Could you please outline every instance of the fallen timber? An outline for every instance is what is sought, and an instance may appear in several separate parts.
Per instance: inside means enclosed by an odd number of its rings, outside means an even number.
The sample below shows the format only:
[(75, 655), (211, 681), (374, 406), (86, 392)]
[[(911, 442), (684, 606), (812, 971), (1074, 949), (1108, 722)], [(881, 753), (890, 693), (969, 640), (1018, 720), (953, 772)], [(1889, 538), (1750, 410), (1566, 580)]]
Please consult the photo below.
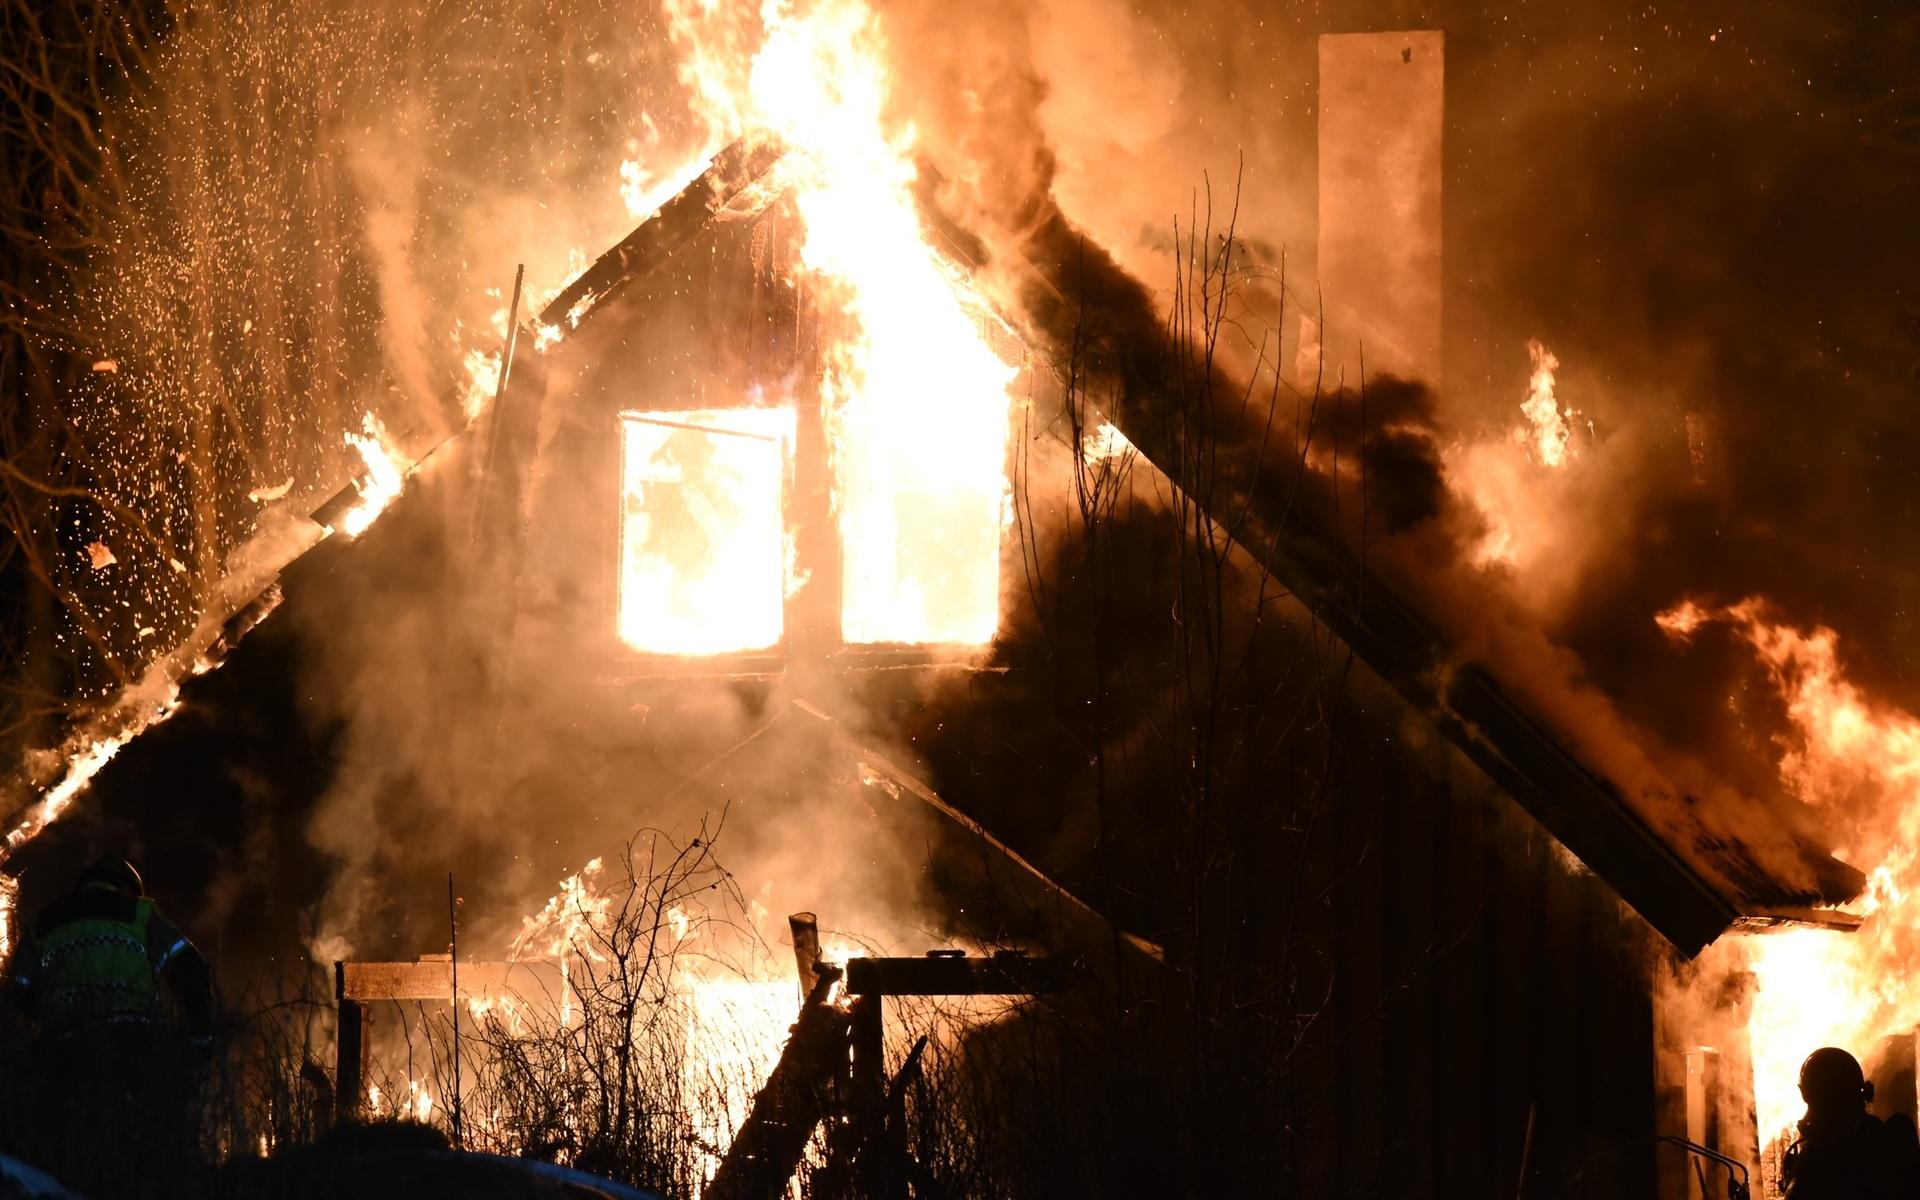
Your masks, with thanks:
[[(817, 923), (811, 912), (790, 916), (799, 977), (813, 981), (784, 1049), (703, 1195), (721, 1200), (776, 1200), (785, 1194), (816, 1128), (827, 1123), (826, 1160), (814, 1191), (824, 1195), (905, 1196), (905, 1182), (926, 1175), (905, 1144), (905, 1088), (919, 1074), (928, 1039), (919, 1037), (890, 1083), (884, 1068), (884, 1001), (886, 996), (1037, 995), (1060, 991), (1068, 982), (1066, 969), (1050, 958), (1011, 953), (971, 958), (958, 951), (934, 951), (923, 957), (853, 957), (842, 967), (818, 961)], [(850, 1005), (833, 996), (835, 985), (844, 982)]]
[(798, 1168), (813, 1130), (833, 1112), (836, 1066), (845, 1062), (852, 1016), (846, 1009), (829, 1002), (829, 994), (841, 975), (840, 969), (822, 964), (814, 969), (816, 977), (787, 1043), (703, 1195), (711, 1200), (775, 1200), (785, 1194), (787, 1183)]

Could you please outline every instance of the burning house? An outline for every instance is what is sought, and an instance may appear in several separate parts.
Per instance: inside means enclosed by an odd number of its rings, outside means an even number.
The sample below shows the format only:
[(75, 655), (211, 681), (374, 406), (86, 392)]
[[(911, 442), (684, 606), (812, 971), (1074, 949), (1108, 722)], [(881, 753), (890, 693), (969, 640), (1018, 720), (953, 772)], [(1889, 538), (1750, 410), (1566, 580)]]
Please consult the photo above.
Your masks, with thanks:
[[(249, 788), (311, 806), (305, 837), (351, 868), (325, 896), (320, 943), (344, 959), (432, 950), (391, 890), (477, 859), (515, 894), (631, 831), (724, 813), (720, 852), (758, 915), (842, 911), (852, 933), (908, 955), (953, 943), (1051, 949), (1088, 981), (1064, 1025), (1084, 1033), (1031, 1123), (1060, 1152), (1055, 1190), (1200, 1178), (1300, 1195), (1699, 1195), (1698, 1149), (1767, 1181), (1782, 1120), (1779, 1052), (1755, 1045), (1754, 945), (1783, 928), (1853, 930), (1852, 901), (1885, 902), (1789, 796), (1749, 796), (1639, 734), (1484, 597), (1432, 564), (1435, 531), (1458, 513), (1435, 464), (1464, 453), (1424, 433), (1443, 366), (1444, 38), (1431, 32), (1334, 35), (1320, 41), (1317, 280), (1308, 289), (1218, 201), (1176, 232), (1171, 294), (1135, 278), (1045, 197), (1004, 226), (982, 223), (882, 117), (887, 89), (864, 6), (832, 4), (811, 20), (776, 21), (742, 72), (724, 146), (651, 215), (549, 297), (509, 294), (504, 348), (476, 386), (473, 423), (429, 451), (367, 419), (356, 485), (291, 522), (279, 564), (246, 577), (164, 678), (87, 735), (107, 752), (51, 775), (14, 820), (18, 851), (91, 780), (107, 823), (135, 826), (141, 778), (195, 777), (191, 762), (247, 757)], [(262, 681), (317, 661), (355, 720), (240, 723)], [(1555, 401), (1553, 353), (1535, 342), (1518, 446), (1552, 468), (1575, 442), (1574, 416)], [(766, 1076), (793, 1020), (792, 976), (784, 962), (750, 968), (754, 1075)], [(1522, 537), (1484, 493), (1470, 565), (1511, 562)], [(996, 1009), (960, 1037), (982, 1059), (1032, 1012)], [(1915, 1108), (1911, 1043), (1873, 1060), (1904, 1112)], [(1710, 621), (1766, 632), (1756, 609), (1669, 613), (1680, 636)], [(1101, 1106), (1154, 1088), (1191, 1099), (1191, 1122), (1164, 1118), (1164, 1104)], [(438, 997), (439, 964), (402, 989), (339, 996)], [(733, 1137), (743, 1112), (698, 1121), (710, 1143)], [(235, 816), (259, 849), (274, 819)], [(504, 911), (471, 936), (514, 933)]]

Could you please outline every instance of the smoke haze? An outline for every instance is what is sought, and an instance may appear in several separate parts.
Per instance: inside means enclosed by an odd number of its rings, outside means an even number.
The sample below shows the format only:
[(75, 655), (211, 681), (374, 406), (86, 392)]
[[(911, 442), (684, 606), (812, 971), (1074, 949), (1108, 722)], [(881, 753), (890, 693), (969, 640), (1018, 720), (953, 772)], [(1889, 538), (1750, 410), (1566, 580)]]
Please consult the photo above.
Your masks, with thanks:
[[(1766, 785), (1767, 740), (1722, 718), (1742, 660), (1707, 640), (1683, 656), (1664, 644), (1651, 616), (1685, 595), (1766, 595), (1792, 616), (1838, 628), (1858, 678), (1914, 705), (1920, 649), (1908, 628), (1920, 445), (1913, 428), (1919, 252), (1905, 231), (1920, 141), (1901, 75), (1920, 49), (1920, 19), (1909, 13), (1757, 9), (1732, 3), (1618, 17), (1600, 7), (1350, 5), (1274, 15), (1258, 4), (990, 3), (888, 7), (901, 117), (913, 120), (949, 207), (996, 248), (1021, 244), (1057, 208), (1164, 303), (1175, 270), (1175, 224), (1238, 193), (1252, 315), (1278, 321), (1282, 256), (1293, 310), (1313, 307), (1316, 34), (1434, 26), (1448, 31), (1447, 388), (1382, 391), (1396, 418), (1373, 459), (1400, 552), (1445, 608), (1487, 587), (1513, 596), (1524, 660), (1596, 685), (1587, 698), (1704, 757), (1710, 774), (1755, 791)], [(634, 219), (620, 185), (667, 180), (716, 135), (690, 94), (659, 12), (597, 1), (472, 11), (315, 1), (292, 13), (256, 6), (183, 30), (132, 120), (146, 133), (119, 167), (140, 201), (106, 267), (92, 323), (123, 367), (111, 381), (181, 428), (117, 470), (114, 486), (134, 501), (196, 494), (164, 467), (176, 445), (241, 429), (224, 455), (247, 490), (295, 479), (295, 496), (325, 494), (344, 471), (339, 435), (372, 409), (419, 448), (458, 425), (463, 354), (493, 348), (514, 263), (526, 261), (536, 299), (623, 235)], [(675, 824), (715, 797), (659, 799), (721, 747), (752, 735), (785, 699), (757, 689), (701, 684), (642, 714), (588, 715), (572, 678), (523, 677), (513, 711), (480, 711), (487, 627), (456, 589), (460, 503), (443, 498), (303, 616), (312, 721), (337, 733), (337, 766), (307, 831), (336, 874), (315, 933), (327, 952), (417, 953), (421, 925), (385, 911), (459, 861), (537, 905), (555, 878), (645, 824)], [(1516, 486), (1547, 570), (1485, 577), (1462, 562), (1478, 526), (1437, 483), (1516, 425), (1533, 337), (1560, 355), (1563, 400), (1590, 421), (1564, 476)], [(880, 864), (856, 886), (804, 867), (807, 841), (867, 837), (839, 813), (844, 783), (799, 740), (766, 745), (764, 775), (803, 798), (762, 837), (740, 875), (790, 879), (830, 921), (835, 898), (891, 889)], [(218, 538), (179, 513), (181, 560), (201, 582), (258, 511), (202, 483)], [(555, 836), (535, 854), (514, 822), (532, 807)], [(889, 831), (866, 860), (900, 869), (910, 856)], [(212, 375), (184, 376), (169, 347), (197, 346)], [(922, 900), (909, 882), (893, 897), (910, 925)], [(156, 553), (143, 570), (163, 582), (179, 574)], [(159, 608), (189, 614), (194, 596), (169, 594)], [(617, 775), (651, 755), (652, 778)]]
[[(1728, 721), (1724, 693), (1757, 682), (1734, 647), (1703, 645), (1682, 655), (1663, 640), (1651, 617), (1688, 594), (1728, 601), (1763, 593), (1800, 621), (1832, 624), (1868, 688), (1914, 704), (1917, 646), (1905, 619), (1915, 586), (1911, 530), (1920, 479), (1912, 404), (1920, 347), (1911, 285), (1920, 255), (1902, 212), (1920, 161), (1902, 65), (1920, 45), (1913, 14), (1864, 4), (1820, 11), (1724, 4), (1625, 14), (1597, 4), (1544, 11), (1527, 5), (1345, 5), (1311, 14), (1266, 15), (1253, 5), (1068, 2), (979, 10), (964, 32), (902, 16), (906, 77), (946, 82), (904, 97), (945, 175), (950, 206), (1018, 246), (1043, 187), (1067, 218), (1164, 299), (1175, 272), (1173, 233), (1211, 200), (1217, 224), (1239, 177), (1238, 230), (1256, 267), (1286, 262), (1290, 304), (1313, 309), (1315, 180), (1314, 35), (1329, 31), (1434, 27), (1447, 31), (1446, 195), (1447, 361), (1426, 428), (1433, 453), (1401, 461), (1409, 481), (1442, 468), (1486, 478), (1521, 418), (1531, 337), (1559, 355), (1562, 403), (1575, 413), (1575, 457), (1564, 472), (1525, 471), (1503, 497), (1532, 554), (1519, 568), (1471, 569), (1462, 561), (1482, 532), (1468, 507), (1424, 535), (1440, 545), (1399, 549), (1415, 563), (1413, 589), (1460, 596), (1463, 610), (1504, 592), (1576, 687), (1586, 681), (1663, 739), (1706, 755), (1713, 771), (1754, 792), (1771, 787), (1767, 719)], [(1542, 679), (1550, 664), (1522, 654), (1513, 665)]]

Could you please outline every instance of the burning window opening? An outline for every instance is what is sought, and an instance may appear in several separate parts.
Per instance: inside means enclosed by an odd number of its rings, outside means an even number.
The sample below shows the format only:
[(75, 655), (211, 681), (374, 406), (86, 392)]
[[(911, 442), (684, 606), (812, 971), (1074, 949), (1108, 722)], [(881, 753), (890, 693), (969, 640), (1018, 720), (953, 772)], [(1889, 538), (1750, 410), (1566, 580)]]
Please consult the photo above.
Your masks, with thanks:
[[(954, 268), (929, 248), (925, 278), (895, 283), (904, 290), (936, 292), (902, 301), (918, 310), (926, 328), (909, 328), (866, 314), (869, 331), (859, 368), (862, 386), (831, 409), (842, 554), (842, 638), (849, 644), (984, 646), (999, 630), (1001, 553), (1010, 513), (1007, 450), (1011, 421), (1011, 389), (1020, 369), (996, 347), (1017, 340), (967, 287)], [(829, 393), (846, 384), (844, 378), (829, 375)], [(937, 359), (951, 368), (928, 372), (924, 364)]]
[(796, 424), (791, 407), (622, 413), (621, 418), (621, 519), (618, 594), (618, 637), (644, 653), (698, 655), (765, 650), (777, 646), (783, 637), (787, 562), (785, 504)]
[(985, 645), (998, 630), (999, 574), (1004, 484), (996, 477), (951, 487), (920, 464), (888, 453), (892, 438), (884, 438), (847, 456), (841, 525), (844, 533), (842, 635), (847, 643)]

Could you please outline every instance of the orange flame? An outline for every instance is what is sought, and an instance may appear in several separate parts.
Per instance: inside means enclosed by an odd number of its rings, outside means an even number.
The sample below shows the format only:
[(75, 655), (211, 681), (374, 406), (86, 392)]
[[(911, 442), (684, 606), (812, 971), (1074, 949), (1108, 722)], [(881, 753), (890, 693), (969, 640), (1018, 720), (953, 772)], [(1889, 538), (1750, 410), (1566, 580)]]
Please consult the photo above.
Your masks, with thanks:
[(363, 474), (353, 482), (362, 500), (341, 517), (338, 531), (349, 537), (357, 537), (366, 531), (401, 493), (410, 464), (377, 417), (369, 411), (363, 418), (364, 434), (346, 433), (345, 443), (354, 448), (362, 460)]
[(1747, 960), (1756, 982), (1749, 1023), (1760, 1134), (1767, 1143), (1790, 1131), (1800, 1109), (1796, 1075), (1803, 1056), (1822, 1045), (1838, 1045), (1868, 1062), (1889, 1035), (1912, 1033), (1920, 1024), (1920, 984), (1913, 983), (1913, 968), (1920, 960), (1920, 907), (1913, 898), (1916, 875), (1915, 838), (1920, 835), (1920, 717), (1870, 698), (1849, 680), (1839, 658), (1839, 637), (1830, 627), (1805, 631), (1776, 618), (1763, 599), (1751, 598), (1733, 606), (1709, 610), (1689, 600), (1655, 618), (1670, 635), (1684, 640), (1708, 622), (1724, 623), (1749, 643), (1785, 705), (1790, 729), (1778, 736), (1780, 779), (1801, 800), (1831, 812), (1850, 843), (1843, 854), (1873, 866), (1859, 909), (1867, 919), (1854, 935), (1809, 928), (1793, 929), (1748, 939)]
[(1525, 421), (1508, 428), (1501, 435), (1456, 443), (1446, 450), (1445, 462), (1451, 486), (1483, 515), (1487, 529), (1468, 554), (1476, 566), (1504, 565), (1524, 569), (1541, 559), (1551, 547), (1555, 526), (1548, 515), (1558, 507), (1557, 496), (1566, 486), (1562, 473), (1578, 453), (1573, 423), (1579, 414), (1562, 407), (1556, 396), (1557, 356), (1536, 338), (1527, 343), (1531, 366), (1527, 393), (1519, 407)]
[[(789, 148), (778, 173), (805, 226), (796, 268), (812, 277), (831, 311), (822, 321), (829, 344), (821, 387), (837, 483), (835, 497), (842, 542), (842, 634), (849, 643), (985, 644), (999, 628), (1000, 546), (1010, 515), (1006, 460), (1012, 383), (1019, 370), (993, 350), (995, 320), (958, 271), (925, 241), (914, 201), (913, 130), (892, 128), (885, 118), (890, 86), (883, 35), (866, 0), (828, 0), (806, 5), (770, 0), (760, 8), (758, 33), (707, 3), (669, 3), (683, 72), (717, 137), (743, 130), (776, 136)], [(751, 640), (722, 631), (673, 639), (678, 643), (757, 645), (767, 630), (763, 621)]]
[(1558, 358), (1538, 340), (1529, 340), (1528, 349), (1532, 367), (1527, 398), (1521, 403), (1521, 410), (1531, 424), (1531, 432), (1520, 428), (1515, 431), (1516, 439), (1528, 443), (1533, 454), (1546, 466), (1556, 468), (1563, 466), (1573, 454), (1571, 412), (1563, 412), (1555, 394), (1555, 374), (1559, 366)]
[(618, 635), (635, 649), (666, 654), (705, 654), (772, 647), (783, 633), (787, 554), (783, 501), (796, 417), (793, 408), (745, 408), (664, 413), (627, 413), (622, 418), (622, 512), (618, 612)]

